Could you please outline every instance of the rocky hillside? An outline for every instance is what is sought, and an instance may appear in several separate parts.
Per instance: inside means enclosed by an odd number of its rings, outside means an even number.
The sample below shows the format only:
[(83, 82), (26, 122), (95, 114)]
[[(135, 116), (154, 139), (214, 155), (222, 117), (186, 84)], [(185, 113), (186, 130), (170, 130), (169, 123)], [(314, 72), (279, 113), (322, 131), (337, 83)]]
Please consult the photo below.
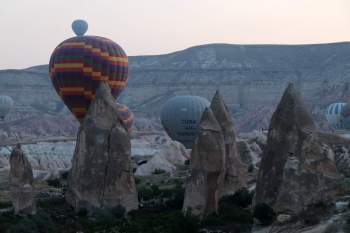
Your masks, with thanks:
[[(325, 108), (332, 102), (350, 102), (349, 92), (350, 62), (350, 43), (334, 43), (332, 44), (304, 45), (244, 45), (214, 44), (197, 46), (169, 54), (152, 56), (130, 56), (130, 77), (126, 87), (118, 101), (129, 106), (137, 118), (136, 129), (161, 129), (159, 118), (160, 106), (168, 99), (174, 96), (187, 94), (198, 95), (210, 100), (219, 89), (235, 120), (235, 133), (250, 132), (254, 129), (267, 128), (272, 114), (288, 83), (293, 82), (311, 111), (318, 130), (326, 131), (330, 129), (324, 117)], [(78, 124), (55, 92), (49, 78), (47, 65), (43, 65), (21, 70), (0, 70), (0, 94), (9, 96), (14, 100), (15, 108), (6, 118), (7, 125), (0, 127), (0, 135), (1, 139), (31, 136), (56, 135), (74, 135), (78, 128)], [(38, 125), (37, 118), (43, 118), (43, 123), (39, 130), (34, 130), (32, 125)], [(16, 120), (16, 124), (11, 123)]]

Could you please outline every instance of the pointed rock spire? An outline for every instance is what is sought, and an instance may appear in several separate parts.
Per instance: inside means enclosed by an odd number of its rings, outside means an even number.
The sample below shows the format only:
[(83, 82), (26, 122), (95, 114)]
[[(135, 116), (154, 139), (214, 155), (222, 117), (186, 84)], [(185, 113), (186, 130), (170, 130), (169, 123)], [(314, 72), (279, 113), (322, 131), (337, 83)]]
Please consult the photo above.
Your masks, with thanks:
[(15, 214), (35, 214), (36, 208), (34, 197), (35, 194), (34, 189), (34, 181), (32, 168), (28, 160), (21, 149), (21, 145), (17, 144), (12, 151), (10, 157), (10, 166), (11, 164), (9, 179), (9, 188), (13, 205)]
[(185, 196), (183, 210), (187, 210), (188, 207), (191, 207), (194, 214), (202, 216), (207, 216), (213, 213), (217, 212), (219, 198), (220, 182), (221, 177), (224, 175), (225, 157), (225, 148), (224, 139), (221, 128), (216, 119), (211, 109), (207, 107), (204, 111), (195, 136), (194, 146), (191, 152), (191, 160), (189, 172), (187, 174), (185, 188)]
[(116, 106), (115, 101), (111, 94), (110, 89), (107, 83), (102, 82), (78, 132), (76, 147), (72, 161), (72, 167), (68, 177), (66, 195), (66, 199), (74, 208), (77, 211), (83, 207), (89, 210), (93, 207), (102, 207), (120, 204), (125, 207), (127, 211), (138, 208), (138, 201), (136, 188), (130, 162), (131, 146), (130, 138), (124, 127), (123, 122)]
[(222, 178), (223, 185), (220, 191), (220, 197), (227, 195), (234, 194), (235, 191), (244, 187), (246, 187), (246, 184), (244, 176), (244, 167), (241, 160), (241, 157), (238, 151), (234, 129), (234, 124), (233, 119), (222, 97), (218, 90), (214, 96), (212, 101), (210, 107), (221, 128), (224, 137), (225, 145), (225, 174)]
[(318, 139), (318, 135), (315, 129), (315, 124), (309, 110), (293, 84), (289, 84), (277, 108), (272, 117), (267, 139), (267, 147), (262, 156), (255, 193), (252, 206), (261, 203), (266, 203), (273, 207), (276, 213), (286, 213), (295, 214), (306, 208), (310, 204), (315, 203), (321, 200), (325, 201), (342, 191), (344, 179), (338, 171), (332, 160), (332, 152), (328, 146)]

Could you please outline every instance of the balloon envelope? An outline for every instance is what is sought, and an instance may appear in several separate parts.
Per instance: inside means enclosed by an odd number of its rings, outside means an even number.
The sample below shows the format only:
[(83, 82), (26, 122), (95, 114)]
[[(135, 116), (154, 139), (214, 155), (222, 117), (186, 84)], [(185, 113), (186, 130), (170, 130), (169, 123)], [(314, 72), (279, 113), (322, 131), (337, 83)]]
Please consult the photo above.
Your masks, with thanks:
[(196, 130), (202, 115), (206, 107), (210, 107), (210, 102), (202, 97), (196, 96), (178, 96), (172, 98), (165, 102), (161, 109), (161, 122), (164, 128), (167, 133), (173, 140), (181, 142), (187, 149), (192, 149)]
[(346, 103), (336, 103), (332, 104), (328, 107), (327, 108), (325, 113), (327, 121), (331, 125), (334, 130), (341, 130), (345, 129), (345, 124), (342, 122), (341, 117), (341, 111), (345, 104)]
[(122, 48), (110, 39), (94, 36), (81, 36), (71, 38), (64, 41), (56, 47), (51, 56), (49, 66), (50, 77), (54, 87), (61, 98), (81, 124), (88, 109), (101, 82), (108, 82), (112, 96), (116, 99), (124, 88), (128, 78), (128, 59)]
[(341, 120), (344, 125), (345, 123), (345, 128), (350, 129), (350, 104), (348, 103), (346, 104), (345, 104), (341, 110), (340, 114), (341, 116)]
[(83, 36), (86, 32), (88, 29), (88, 25), (86, 21), (82, 20), (75, 20), (72, 24), (72, 29), (77, 36)]
[(124, 123), (126, 127), (128, 133), (130, 134), (133, 128), (134, 124), (134, 116), (131, 110), (125, 105), (118, 103), (116, 103), (116, 105)]
[(7, 96), (0, 96), (0, 118), (3, 119), (4, 119), (4, 118), (10, 111), (13, 107), (13, 102), (11, 98)]

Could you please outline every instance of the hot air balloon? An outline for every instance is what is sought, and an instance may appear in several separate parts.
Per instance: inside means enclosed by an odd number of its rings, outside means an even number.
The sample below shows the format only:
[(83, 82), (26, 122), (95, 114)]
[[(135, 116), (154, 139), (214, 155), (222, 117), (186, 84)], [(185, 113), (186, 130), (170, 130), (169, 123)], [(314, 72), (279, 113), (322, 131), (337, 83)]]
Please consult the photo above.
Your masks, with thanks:
[(345, 124), (345, 128), (350, 129), (350, 104), (348, 103), (344, 105), (340, 112), (341, 118), (342, 123)]
[(130, 134), (133, 128), (134, 124), (134, 116), (131, 110), (125, 105), (118, 103), (116, 103), (116, 105), (124, 123), (126, 127), (128, 133)]
[(161, 122), (164, 128), (167, 133), (173, 140), (181, 142), (187, 149), (192, 149), (194, 141), (195, 132), (205, 108), (210, 106), (210, 102), (202, 97), (196, 96), (178, 96), (170, 99), (165, 102), (161, 109)]
[(49, 64), (49, 71), (51, 80), (54, 87), (61, 98), (77, 119), (81, 123), (94, 97), (95, 93), (101, 82), (108, 82), (112, 96), (116, 99), (124, 88), (128, 78), (128, 59), (124, 51), (118, 44), (111, 40), (106, 38), (95, 36), (78, 36), (66, 40), (59, 44), (52, 53)]
[(82, 20), (78, 19), (80, 20), (75, 20), (72, 24), (72, 29), (77, 36), (83, 36), (86, 32), (88, 29), (88, 25), (86, 21)]
[(341, 111), (345, 104), (346, 103), (334, 103), (327, 107), (325, 114), (328, 122), (335, 130), (341, 130), (345, 129), (345, 124), (342, 122), (341, 117)]
[(3, 120), (5, 117), (10, 111), (13, 107), (13, 101), (10, 97), (6, 96), (0, 96), (0, 118)]

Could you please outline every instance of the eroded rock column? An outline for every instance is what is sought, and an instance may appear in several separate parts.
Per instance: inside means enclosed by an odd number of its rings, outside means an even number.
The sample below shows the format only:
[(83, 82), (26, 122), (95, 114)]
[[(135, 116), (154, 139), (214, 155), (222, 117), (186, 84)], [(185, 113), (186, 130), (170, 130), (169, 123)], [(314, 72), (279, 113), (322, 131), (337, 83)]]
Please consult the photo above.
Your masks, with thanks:
[(71, 170), (68, 177), (66, 195), (67, 202), (73, 206), (76, 211), (83, 207), (89, 210), (93, 207), (98, 207), (98, 208), (120, 204), (124, 206), (127, 211), (138, 208), (138, 201), (136, 187), (130, 163), (131, 149), (131, 144), (129, 135), (126, 131), (122, 120), (119, 114), (107, 83), (102, 82), (78, 132), (76, 147), (73, 157)]

